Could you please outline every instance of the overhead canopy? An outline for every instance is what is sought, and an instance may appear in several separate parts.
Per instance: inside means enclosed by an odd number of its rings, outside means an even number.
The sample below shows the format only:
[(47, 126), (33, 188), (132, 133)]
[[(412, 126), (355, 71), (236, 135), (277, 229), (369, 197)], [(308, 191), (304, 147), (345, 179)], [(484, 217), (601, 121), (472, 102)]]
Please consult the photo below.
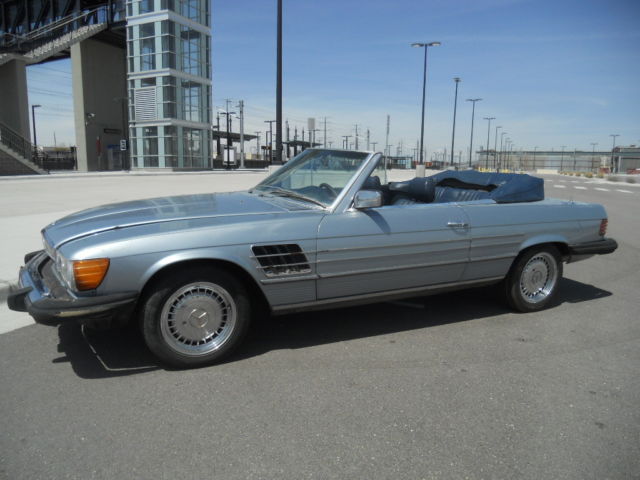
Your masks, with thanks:
[[(240, 142), (240, 134), (235, 132), (229, 132), (229, 134), (225, 131), (212, 130), (212, 137), (214, 140), (219, 138), (224, 139), (230, 138), (232, 142)], [(245, 134), (244, 135), (244, 141), (250, 141), (255, 139), (256, 135)]]

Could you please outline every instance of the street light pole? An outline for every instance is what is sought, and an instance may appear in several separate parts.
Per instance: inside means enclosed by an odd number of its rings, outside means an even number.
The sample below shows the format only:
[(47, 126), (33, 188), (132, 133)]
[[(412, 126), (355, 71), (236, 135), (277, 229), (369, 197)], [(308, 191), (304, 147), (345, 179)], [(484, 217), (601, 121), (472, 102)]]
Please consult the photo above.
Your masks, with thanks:
[(32, 111), (32, 115), (33, 135), (33, 141), (34, 147), (37, 153), (37, 137), (36, 133), (35, 112), (35, 108), (39, 108), (42, 106), (38, 104), (31, 106)]
[(472, 166), (472, 162), (473, 142), (474, 118), (475, 114), (475, 105), (477, 101), (481, 101), (483, 99), (479, 98), (474, 98), (476, 99), (466, 99), (466, 101), (468, 101), (472, 102), (472, 112), (471, 133), (470, 143), (469, 158), (469, 168), (473, 167)]
[(488, 131), (487, 135), (486, 154), (486, 162), (488, 165), (489, 152), (490, 132), (490, 128), (491, 120), (495, 120), (495, 117), (483, 117), (483, 119), (488, 120)]
[(616, 139), (616, 137), (621, 136), (618, 134), (610, 134), (609, 136), (613, 137), (613, 142), (611, 154), (611, 163), (610, 168), (612, 173), (614, 173), (614, 154)]
[(461, 80), (459, 77), (454, 77), (453, 79), (455, 83), (455, 87), (454, 108), (453, 120), (452, 135), (451, 160), (452, 165), (454, 162), (454, 151), (455, 131), (456, 117), (457, 103), (458, 89), (458, 85)]
[(282, 83), (282, 0), (278, 0), (277, 7), (277, 77), (276, 100), (276, 156), (277, 164), (282, 164)]
[(424, 48), (424, 57), (423, 80), (422, 103), (421, 126), (420, 153), (420, 164), (424, 164), (424, 154), (423, 156), (424, 148), (424, 133), (425, 111), (426, 82), (427, 68), (427, 57), (428, 47), (440, 46), (442, 44), (439, 42), (435, 42), (425, 43), (415, 42), (410, 45), (413, 47), (420, 48)]
[(494, 148), (494, 163), (498, 164), (497, 163), (497, 143), (498, 129), (502, 129), (504, 127), (500, 126), (496, 126), (495, 129)]
[(497, 161), (496, 167), (502, 164), (503, 156), (503, 147), (504, 135), (509, 133), (504, 131), (502, 131), (500, 137), (501, 135), (501, 145), (499, 157)]

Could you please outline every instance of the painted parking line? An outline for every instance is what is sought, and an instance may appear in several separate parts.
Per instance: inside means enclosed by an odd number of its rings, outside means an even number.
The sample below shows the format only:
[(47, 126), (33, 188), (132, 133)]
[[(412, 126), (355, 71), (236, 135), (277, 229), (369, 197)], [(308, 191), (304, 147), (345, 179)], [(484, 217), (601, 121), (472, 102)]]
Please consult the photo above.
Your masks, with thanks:
[(587, 188), (582, 186), (574, 186), (575, 189), (584, 190), (588, 189)]
[(566, 188), (566, 186), (564, 185), (553, 185), (554, 188)]
[(611, 190), (604, 188), (594, 187), (595, 190), (608, 192), (609, 191)]
[(628, 190), (618, 189), (616, 189), (616, 191), (624, 193), (627, 193), (632, 194), (633, 192)]

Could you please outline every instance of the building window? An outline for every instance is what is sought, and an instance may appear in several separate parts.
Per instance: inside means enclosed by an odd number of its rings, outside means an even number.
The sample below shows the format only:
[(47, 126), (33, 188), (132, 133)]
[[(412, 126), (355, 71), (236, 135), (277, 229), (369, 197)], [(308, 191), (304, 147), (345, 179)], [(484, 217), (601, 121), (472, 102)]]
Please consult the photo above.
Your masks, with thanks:
[(182, 69), (185, 73), (200, 76), (202, 75), (201, 44), (201, 35), (198, 31), (182, 26), (180, 33)]
[(145, 167), (158, 167), (158, 127), (143, 127), (143, 136), (142, 140), (143, 146), (143, 162)]
[(196, 82), (182, 81), (181, 88), (182, 86), (182, 91), (183, 119), (189, 121), (198, 122), (202, 122), (201, 109), (201, 105), (202, 85)]
[(195, 168), (204, 166), (202, 147), (202, 131), (200, 130), (184, 127), (183, 130), (183, 166), (186, 168)]

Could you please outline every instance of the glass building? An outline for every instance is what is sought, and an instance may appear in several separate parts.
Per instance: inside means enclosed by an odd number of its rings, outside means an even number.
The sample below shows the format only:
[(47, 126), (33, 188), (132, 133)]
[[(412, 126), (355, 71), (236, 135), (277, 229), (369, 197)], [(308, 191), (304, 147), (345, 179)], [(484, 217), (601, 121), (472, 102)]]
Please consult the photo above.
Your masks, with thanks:
[(209, 0), (128, 0), (127, 5), (127, 73), (132, 168), (211, 168), (211, 77), (210, 54), (211, 34)]

